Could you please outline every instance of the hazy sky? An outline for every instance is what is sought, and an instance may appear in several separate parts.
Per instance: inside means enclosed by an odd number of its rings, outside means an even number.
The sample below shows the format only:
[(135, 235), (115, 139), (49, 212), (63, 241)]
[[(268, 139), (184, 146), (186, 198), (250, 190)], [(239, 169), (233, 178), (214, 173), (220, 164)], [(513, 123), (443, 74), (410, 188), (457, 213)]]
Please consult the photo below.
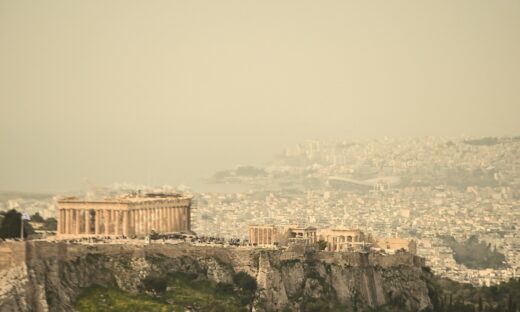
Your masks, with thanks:
[(244, 163), (262, 163), (285, 146), (316, 138), (357, 138), (391, 136), (460, 135), (520, 135), (520, 1), (437, 1), (285, 1), (187, 1), (70, 1), (44, 1), (0, 0), (0, 190), (61, 191), (81, 188), (85, 178), (100, 186), (116, 182), (170, 184), (187, 183), (221, 169)]

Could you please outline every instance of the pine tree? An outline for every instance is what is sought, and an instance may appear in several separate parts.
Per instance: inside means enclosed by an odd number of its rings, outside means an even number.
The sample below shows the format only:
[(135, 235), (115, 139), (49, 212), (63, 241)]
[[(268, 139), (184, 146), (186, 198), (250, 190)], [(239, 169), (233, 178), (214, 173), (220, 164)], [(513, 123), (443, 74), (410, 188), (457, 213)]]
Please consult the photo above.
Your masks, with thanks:
[[(0, 238), (4, 239), (13, 238), (20, 238), (21, 232), (21, 214), (14, 209), (13, 209), (6, 212), (2, 221), (0, 228)], [(28, 222), (24, 222), (24, 238), (31, 234), (35, 233), (32, 227)]]
[(31, 221), (40, 223), (44, 223), (45, 219), (37, 212), (35, 214), (31, 216)]

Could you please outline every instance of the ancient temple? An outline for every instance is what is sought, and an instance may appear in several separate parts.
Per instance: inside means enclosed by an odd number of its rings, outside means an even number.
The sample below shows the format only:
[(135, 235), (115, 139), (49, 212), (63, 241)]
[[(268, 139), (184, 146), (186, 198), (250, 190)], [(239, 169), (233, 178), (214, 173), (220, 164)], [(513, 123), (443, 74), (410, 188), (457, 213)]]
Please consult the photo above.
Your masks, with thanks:
[(58, 218), (58, 224), (57, 235), (63, 237), (106, 236), (146, 236), (152, 231), (160, 233), (191, 231), (191, 197), (173, 193), (149, 193), (145, 194), (126, 194), (115, 197), (92, 200), (75, 197), (67, 197), (57, 200)]

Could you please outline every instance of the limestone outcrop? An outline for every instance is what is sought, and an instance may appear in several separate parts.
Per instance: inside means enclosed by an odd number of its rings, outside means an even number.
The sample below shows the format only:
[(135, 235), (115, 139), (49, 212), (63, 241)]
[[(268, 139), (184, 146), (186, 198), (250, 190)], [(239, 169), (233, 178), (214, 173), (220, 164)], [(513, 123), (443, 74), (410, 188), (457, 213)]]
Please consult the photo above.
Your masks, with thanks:
[[(215, 282), (231, 283), (235, 272), (244, 271), (256, 279), (258, 286), (253, 309), (257, 311), (301, 311), (309, 300), (322, 300), (335, 302), (347, 310), (355, 306), (360, 308), (381, 306), (389, 304), (400, 307), (401, 311), (420, 311), (432, 307), (429, 292), (429, 273), (423, 269), (424, 263), (422, 259), (407, 253), (391, 255), (321, 252), (306, 248), (294, 248), (286, 251), (194, 246), (187, 244), (147, 244), (143, 245), (105, 244), (90, 245), (41, 242), (18, 242), (9, 247), (12, 252), (0, 255), (0, 289), (0, 311), (73, 311), (74, 302), (83, 288), (96, 284), (101, 286), (116, 287), (129, 292), (142, 292), (143, 280), (149, 276), (160, 276), (172, 272), (192, 273)], [(15, 257), (18, 252), (20, 258)]]

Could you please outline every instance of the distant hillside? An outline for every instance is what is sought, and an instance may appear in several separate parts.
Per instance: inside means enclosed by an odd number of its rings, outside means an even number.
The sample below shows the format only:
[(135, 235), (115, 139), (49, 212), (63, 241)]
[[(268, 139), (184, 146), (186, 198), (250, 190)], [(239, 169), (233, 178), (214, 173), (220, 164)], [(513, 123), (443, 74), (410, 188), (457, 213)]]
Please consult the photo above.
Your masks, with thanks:
[(507, 267), (505, 263), (505, 256), (496, 250), (492, 249), (490, 245), (483, 242), (479, 242), (477, 236), (471, 236), (466, 242), (458, 242), (451, 236), (442, 237), (454, 252), (454, 258), (457, 263), (463, 264), (467, 267), (473, 269), (484, 269), (488, 268), (499, 269)]
[(498, 144), (503, 143), (517, 142), (520, 141), (520, 136), (517, 136), (513, 137), (485, 137), (476, 139), (472, 139), (463, 141), (465, 144), (474, 145), (486, 146), (490, 146)]
[(12, 199), (19, 199), (17, 198), (26, 199), (30, 199), (43, 200), (50, 199), (54, 196), (53, 194), (41, 193), (20, 192), (14, 191), (0, 191), (0, 202), (5, 201)]
[(516, 312), (520, 311), (520, 279), (513, 279), (508, 282), (486, 287), (475, 287), (469, 284), (462, 284), (446, 279), (435, 279), (431, 281), (435, 288), (435, 296), (432, 300), (434, 307), (433, 311), (446, 312)]

